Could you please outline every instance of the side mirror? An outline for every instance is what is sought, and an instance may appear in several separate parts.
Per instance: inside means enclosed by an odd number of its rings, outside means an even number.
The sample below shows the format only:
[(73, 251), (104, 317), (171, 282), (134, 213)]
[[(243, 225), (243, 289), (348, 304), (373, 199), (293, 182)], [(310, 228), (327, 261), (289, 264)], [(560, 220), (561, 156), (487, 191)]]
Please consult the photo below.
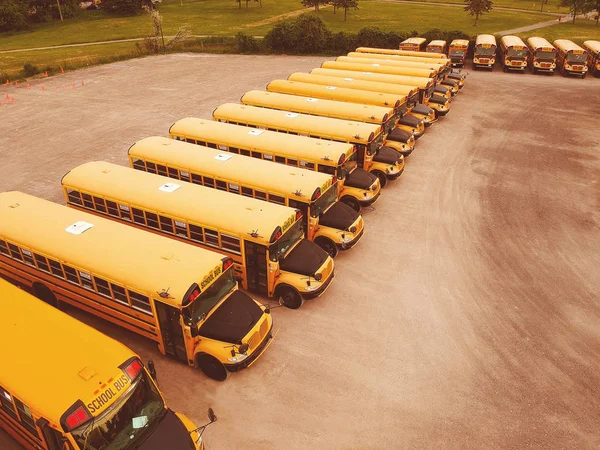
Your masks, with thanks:
[(210, 421), (210, 423), (216, 422), (217, 421), (217, 417), (214, 412), (212, 408), (209, 408), (208, 411), (208, 417)]
[(270, 306), (268, 306), (264, 309), (264, 313), (266, 314), (270, 314), (271, 313), (271, 309)]
[(153, 360), (148, 360), (147, 365), (146, 364), (148, 371), (155, 382), (157, 382), (157, 374), (155, 366)]

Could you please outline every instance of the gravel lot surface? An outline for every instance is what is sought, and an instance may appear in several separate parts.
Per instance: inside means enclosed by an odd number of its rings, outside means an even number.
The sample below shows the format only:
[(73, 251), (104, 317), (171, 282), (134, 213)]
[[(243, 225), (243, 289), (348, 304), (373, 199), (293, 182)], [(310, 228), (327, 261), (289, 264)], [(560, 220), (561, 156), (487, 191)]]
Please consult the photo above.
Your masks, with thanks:
[[(272, 311), (280, 333), (268, 351), (250, 369), (234, 374), (222, 385), (207, 379), (202, 373), (161, 355), (151, 342), (71, 308), (70, 313), (156, 362), (160, 386), (170, 406), (202, 425), (210, 405), (220, 418), (205, 434), (210, 450), (231, 449), (591, 449), (600, 447), (600, 187), (599, 80), (511, 74), (504, 74), (497, 67), (495, 72), (472, 72), (448, 115), (425, 132), (400, 179), (388, 185), (374, 210), (364, 212), (367, 230), (361, 244), (336, 259), (337, 277), (326, 295), (294, 311), (282, 308)], [(210, 117), (212, 110), (223, 102), (236, 101), (248, 90), (262, 88), (273, 79), (319, 66), (322, 57), (180, 55), (147, 58), (97, 67), (37, 81), (26, 87), (0, 86), (0, 102), (8, 95), (16, 100), (0, 107), (0, 191), (20, 190), (62, 203), (60, 179), (71, 168), (89, 160), (107, 160), (125, 165), (128, 146), (149, 135), (166, 135), (172, 122), (186, 116)], [(5, 435), (0, 434), (0, 449), (17, 448)]]

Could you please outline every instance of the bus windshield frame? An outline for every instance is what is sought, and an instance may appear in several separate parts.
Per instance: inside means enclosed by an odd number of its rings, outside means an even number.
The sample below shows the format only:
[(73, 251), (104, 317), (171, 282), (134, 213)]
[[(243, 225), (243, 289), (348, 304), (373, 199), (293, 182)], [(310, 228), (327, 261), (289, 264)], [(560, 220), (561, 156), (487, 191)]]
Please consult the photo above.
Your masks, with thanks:
[(311, 217), (315, 218), (319, 217), (322, 213), (326, 212), (338, 199), (338, 192), (337, 183), (334, 183), (326, 192), (322, 193), (320, 197), (312, 203), (310, 210)]
[(568, 53), (566, 56), (566, 61), (570, 64), (578, 64), (585, 65), (587, 62), (587, 54), (585, 53), (577, 53), (579, 54), (572, 53)]
[(188, 305), (183, 308), (184, 317), (191, 318), (193, 323), (197, 324), (202, 321), (215, 306), (230, 292), (234, 289), (237, 283), (234, 276), (233, 265), (226, 270), (206, 289), (195, 299)]
[(285, 258), (290, 251), (303, 239), (303, 225), (302, 220), (297, 220), (277, 241), (269, 246), (269, 257), (273, 262), (277, 262)]
[(465, 52), (465, 50), (461, 49), (451, 49), (448, 56), (457, 56), (461, 57), (464, 56)]
[(521, 49), (509, 48), (506, 50), (506, 54), (507, 58), (526, 58), (528, 54), (528, 53), (527, 49)]
[(545, 59), (554, 60), (556, 56), (556, 52), (552, 52), (537, 50), (539, 51), (535, 51), (534, 56), (535, 60), (541, 59)]
[(476, 47), (475, 52), (475, 56), (480, 57), (491, 57), (495, 56), (496, 51), (496, 47)]
[[(89, 450), (118, 450), (140, 442), (140, 437), (152, 429), (160, 422), (160, 418), (167, 412), (163, 399), (158, 390), (148, 375), (145, 369), (142, 369), (138, 378), (122, 396), (106, 411), (75, 429), (71, 431), (74, 438), (81, 448)], [(147, 422), (137, 429), (133, 427), (133, 419), (143, 417), (146, 409), (156, 402), (157, 409), (150, 414), (146, 414)], [(106, 437), (109, 432), (99, 429), (116, 419), (120, 419), (115, 422), (117, 427), (123, 425), (108, 443)], [(125, 416), (125, 421), (120, 415), (128, 410), (125, 408), (137, 405), (140, 399), (144, 401), (144, 405), (135, 411), (129, 411)], [(139, 399), (130, 404), (130, 400), (136, 399), (136, 395), (144, 395)]]
[(369, 142), (368, 147), (368, 155), (372, 155), (376, 154), (377, 151), (381, 145), (383, 141), (383, 134), (381, 131), (373, 140)]
[(339, 179), (344, 179), (348, 176), (357, 168), (358, 164), (357, 152), (353, 152), (343, 163), (339, 167)]

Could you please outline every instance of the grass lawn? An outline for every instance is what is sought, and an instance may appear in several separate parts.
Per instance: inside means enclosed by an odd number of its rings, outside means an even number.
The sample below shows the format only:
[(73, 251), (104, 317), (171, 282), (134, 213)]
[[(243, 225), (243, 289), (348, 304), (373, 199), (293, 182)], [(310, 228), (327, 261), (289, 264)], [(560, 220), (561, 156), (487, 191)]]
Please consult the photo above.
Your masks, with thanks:
[(577, 19), (575, 24), (570, 23), (562, 23), (543, 28), (519, 35), (523, 38), (524, 37), (538, 36), (543, 37), (552, 42), (556, 39), (569, 39), (579, 44), (586, 40), (600, 40), (600, 26), (596, 26), (596, 22), (587, 20)]

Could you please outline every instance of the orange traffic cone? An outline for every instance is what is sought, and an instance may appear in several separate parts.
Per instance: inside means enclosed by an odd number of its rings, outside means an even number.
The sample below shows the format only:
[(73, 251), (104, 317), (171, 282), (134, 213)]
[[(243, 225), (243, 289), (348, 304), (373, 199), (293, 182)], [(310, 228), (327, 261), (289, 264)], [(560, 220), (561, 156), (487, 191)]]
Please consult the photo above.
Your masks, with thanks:
[(15, 82), (15, 87), (19, 87), (18, 81)]
[(84, 85), (84, 81), (82, 79), (81, 85), (83, 86)]
[(48, 77), (48, 71), (46, 71), (45, 73), (44, 71), (44, 76), (47, 77)]
[(8, 85), (10, 84), (8, 79), (7, 79), (5, 84)]
[(10, 95), (6, 94), (5, 99), (8, 100), (9, 100), (9, 96)]
[(31, 87), (29, 83), (27, 83), (27, 89), (31, 89)]
[(61, 65), (60, 69), (61, 67), (61, 73), (64, 73), (64, 69)]
[(72, 88), (75, 88), (75, 83), (72, 83)]
[(43, 91), (45, 91), (45, 88), (43, 84), (41, 87), (42, 92)]

